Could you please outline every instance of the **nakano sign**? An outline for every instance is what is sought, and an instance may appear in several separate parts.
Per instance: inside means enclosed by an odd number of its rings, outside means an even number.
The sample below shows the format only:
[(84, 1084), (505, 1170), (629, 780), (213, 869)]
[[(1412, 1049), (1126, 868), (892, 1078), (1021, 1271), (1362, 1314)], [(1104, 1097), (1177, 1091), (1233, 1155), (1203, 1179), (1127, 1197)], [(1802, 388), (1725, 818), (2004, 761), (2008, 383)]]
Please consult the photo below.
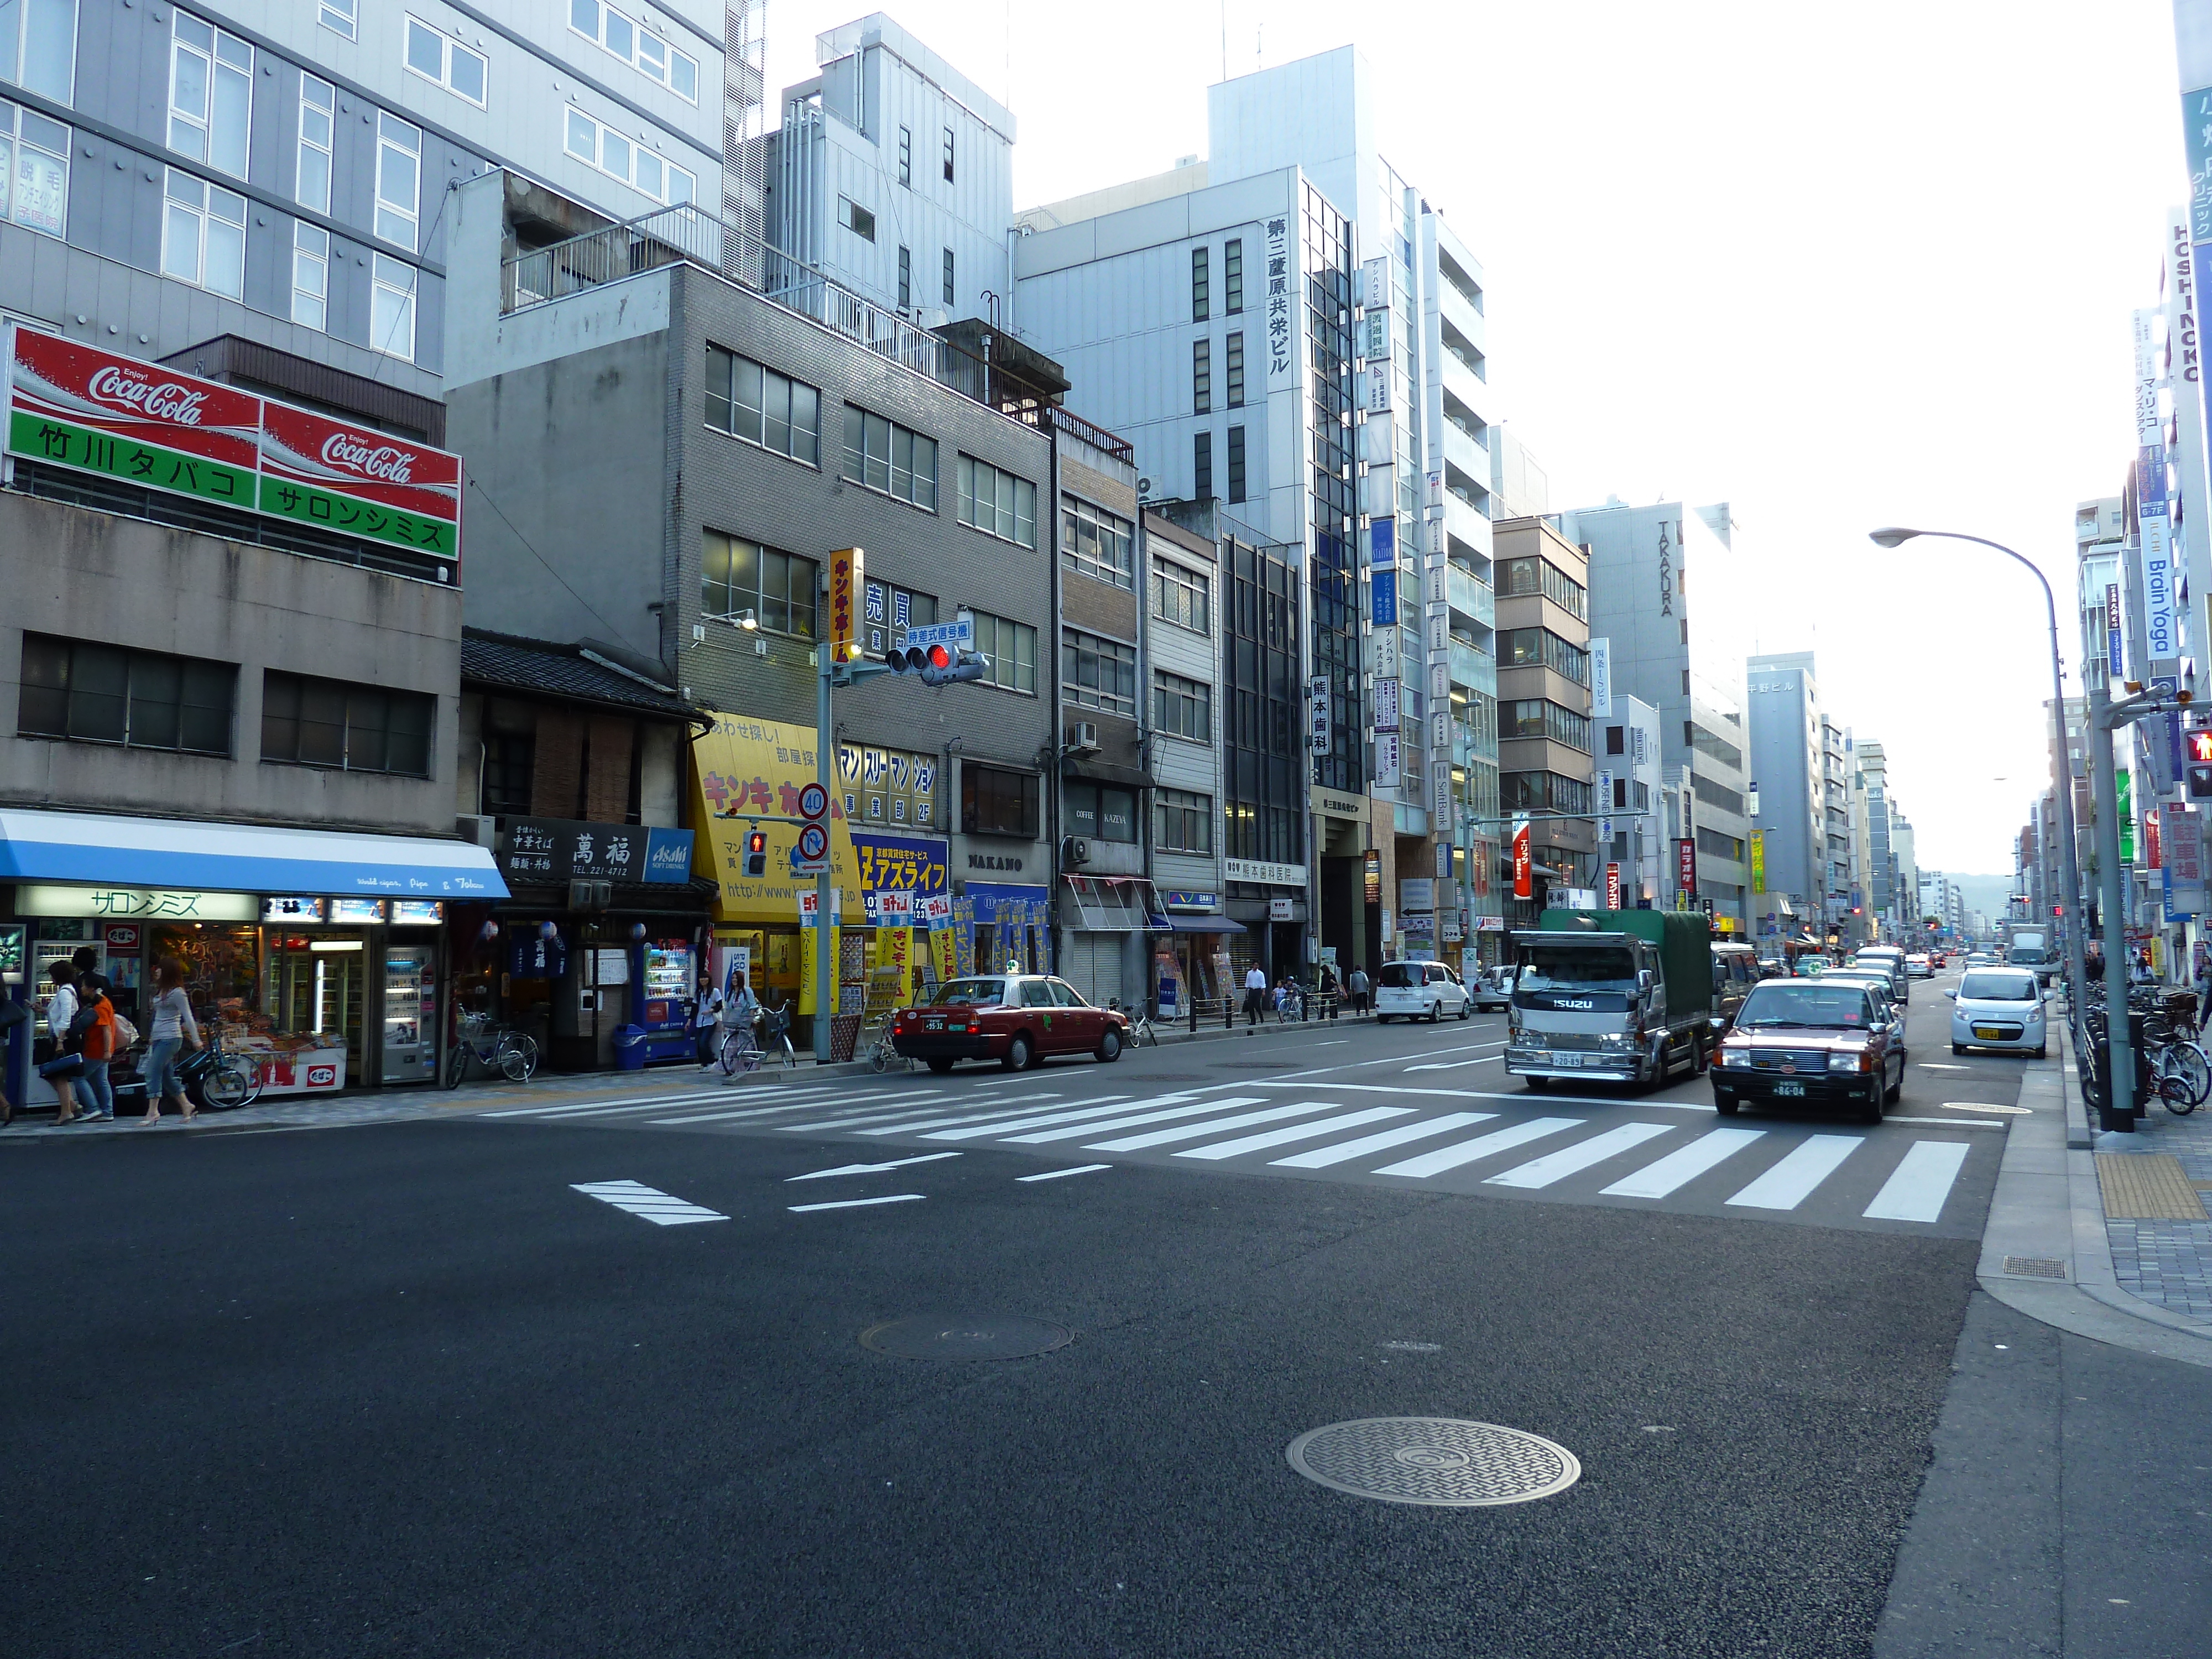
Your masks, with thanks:
[(306, 524), (417, 554), (401, 566), (407, 574), (449, 583), (459, 580), (461, 461), (453, 453), (49, 334), (15, 326), (6, 338), (4, 446), (7, 454)]

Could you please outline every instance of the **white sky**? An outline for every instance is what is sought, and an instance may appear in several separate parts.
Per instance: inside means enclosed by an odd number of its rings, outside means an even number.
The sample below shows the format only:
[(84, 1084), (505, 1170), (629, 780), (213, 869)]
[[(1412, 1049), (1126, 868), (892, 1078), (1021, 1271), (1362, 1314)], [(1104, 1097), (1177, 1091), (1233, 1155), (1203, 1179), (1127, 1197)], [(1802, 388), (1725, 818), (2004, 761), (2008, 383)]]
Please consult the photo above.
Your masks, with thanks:
[[(1508, 421), (1550, 473), (1553, 508), (1624, 500), (1730, 501), (1740, 527), (1731, 567), (1692, 574), (1692, 625), (1730, 640), (1730, 654), (1814, 648), (1827, 702), (1860, 736), (1881, 741), (1924, 868), (2009, 872), (2011, 841), (2048, 773), (2040, 703), (2049, 696), (2046, 623), (2033, 580), (1999, 554), (1925, 540), (1884, 553), (1864, 533), (1886, 522), (1959, 529), (2008, 544), (2039, 561), (2057, 590), (2070, 695), (2078, 641), (2067, 620), (2075, 502), (2118, 491), (2133, 450), (2130, 311), (2155, 302), (2164, 210), (2185, 191), (2170, 8), (2163, 0), (1874, 0), (1820, 9), (1765, 0), (1364, 1), (1358, 43), (1388, 89), (1382, 148), (1485, 261), (1493, 417)], [(1112, 9), (1006, 0), (901, 0), (890, 15), (1015, 112), (1017, 208), (1157, 172), (1206, 148), (1205, 88), (1222, 76), (1224, 10), (1218, 0), (1129, 0)], [(1346, 43), (1343, 5), (1226, 0), (1229, 70), (1241, 74)], [(810, 76), (815, 33), (865, 13), (851, 1), (769, 0), (769, 87)]]

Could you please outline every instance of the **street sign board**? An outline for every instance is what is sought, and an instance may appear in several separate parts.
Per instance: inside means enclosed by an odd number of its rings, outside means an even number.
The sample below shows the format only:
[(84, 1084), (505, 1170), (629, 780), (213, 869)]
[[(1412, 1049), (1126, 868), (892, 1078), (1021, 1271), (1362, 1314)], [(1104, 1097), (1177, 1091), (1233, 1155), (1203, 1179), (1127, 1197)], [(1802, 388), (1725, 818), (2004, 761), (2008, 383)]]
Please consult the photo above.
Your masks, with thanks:
[(830, 841), (827, 829), (820, 823), (809, 823), (800, 829), (791, 856), (792, 868), (795, 873), (817, 876), (828, 872), (830, 866)]
[(830, 806), (830, 793), (817, 780), (803, 785), (799, 794), (799, 816), (811, 822), (817, 823), (829, 816)]
[(974, 649), (974, 624), (972, 617), (963, 617), (952, 623), (908, 626), (902, 637), (903, 645), (908, 648), (941, 644), (970, 650)]

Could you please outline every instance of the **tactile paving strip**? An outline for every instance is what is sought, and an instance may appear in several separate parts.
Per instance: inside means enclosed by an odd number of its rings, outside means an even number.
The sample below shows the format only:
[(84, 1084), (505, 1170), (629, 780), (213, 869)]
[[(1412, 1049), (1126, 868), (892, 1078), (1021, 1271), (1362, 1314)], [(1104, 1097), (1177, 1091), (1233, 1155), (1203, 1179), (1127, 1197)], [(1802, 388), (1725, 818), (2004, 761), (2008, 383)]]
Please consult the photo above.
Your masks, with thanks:
[(2168, 1153), (2099, 1153), (2095, 1157), (2106, 1217), (2116, 1219), (2160, 1219), (2202, 1222), (2212, 1218), (2175, 1158)]

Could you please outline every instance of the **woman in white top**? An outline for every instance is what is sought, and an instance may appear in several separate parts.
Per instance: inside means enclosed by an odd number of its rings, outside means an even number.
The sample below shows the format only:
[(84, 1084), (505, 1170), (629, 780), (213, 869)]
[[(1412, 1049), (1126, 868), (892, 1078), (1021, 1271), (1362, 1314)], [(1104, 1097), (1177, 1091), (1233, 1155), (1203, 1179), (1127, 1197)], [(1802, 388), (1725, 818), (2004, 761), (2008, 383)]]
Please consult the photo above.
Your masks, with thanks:
[[(76, 988), (76, 974), (70, 962), (58, 961), (53, 963), (49, 975), (54, 988), (45, 1014), (48, 1032), (53, 1042), (56, 1058), (70, 1052), (69, 1029), (81, 1006)], [(57, 1125), (68, 1124), (77, 1121), (73, 1081), (69, 1077), (57, 1077), (48, 1079), (56, 1092), (58, 1103)]]
[(184, 988), (181, 966), (174, 957), (161, 957), (154, 965), (155, 995), (152, 1008), (146, 1063), (147, 1107), (143, 1123), (158, 1123), (163, 1095), (174, 1101), (181, 1121), (189, 1122), (195, 1114), (173, 1063), (180, 1046), (187, 1042), (195, 1050), (201, 1046), (201, 1036)]

